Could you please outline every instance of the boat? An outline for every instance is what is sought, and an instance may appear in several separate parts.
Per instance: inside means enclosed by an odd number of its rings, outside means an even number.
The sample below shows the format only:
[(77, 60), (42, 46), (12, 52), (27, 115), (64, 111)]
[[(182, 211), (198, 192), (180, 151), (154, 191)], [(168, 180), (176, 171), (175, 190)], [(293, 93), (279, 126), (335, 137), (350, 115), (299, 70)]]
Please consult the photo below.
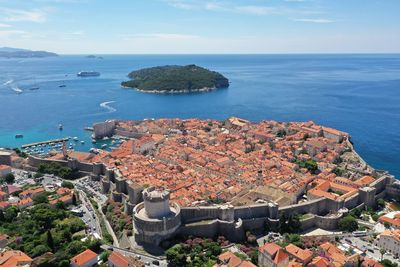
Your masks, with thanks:
[(100, 73), (99, 72), (91, 71), (81, 71), (77, 73), (77, 76), (80, 77), (93, 77), (100, 76)]
[(67, 86), (64, 84), (58, 86), (59, 88), (63, 88)]
[(103, 144), (102, 146), (101, 144), (101, 148), (103, 148), (103, 149), (107, 147), (107, 144)]
[(38, 87), (31, 87), (33, 88), (29, 88), (29, 90), (38, 90), (40, 88)]
[(59, 130), (63, 130), (63, 125), (61, 124), (59, 124)]
[(94, 139), (92, 139), (92, 143), (95, 144), (96, 142), (96, 140)]
[(79, 140), (78, 137), (74, 137), (73, 140), (77, 142)]
[(82, 140), (80, 143), (81, 143), (82, 145), (86, 143)]
[(16, 133), (15, 138), (23, 138), (23, 135), (21, 134), (17, 134)]

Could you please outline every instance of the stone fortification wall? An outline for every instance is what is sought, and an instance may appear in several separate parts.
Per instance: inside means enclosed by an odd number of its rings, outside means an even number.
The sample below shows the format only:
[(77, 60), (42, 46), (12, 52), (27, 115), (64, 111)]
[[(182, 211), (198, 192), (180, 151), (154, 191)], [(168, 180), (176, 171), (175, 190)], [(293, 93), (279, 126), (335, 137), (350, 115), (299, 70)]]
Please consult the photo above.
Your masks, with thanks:
[(305, 231), (312, 228), (320, 228), (326, 230), (333, 230), (337, 229), (338, 225), (338, 223), (343, 216), (343, 215), (339, 213), (340, 214), (327, 216), (310, 215), (310, 217), (304, 220), (301, 220), (301, 231)]
[(344, 207), (345, 207), (350, 210), (354, 208), (358, 205), (359, 205), (360, 201), (360, 197), (358, 193), (355, 194), (349, 198), (347, 198), (344, 202)]
[(114, 133), (114, 131), (116, 126), (116, 122), (114, 121), (105, 121), (107, 122), (95, 123), (93, 126), (93, 136), (94, 138), (98, 138), (111, 137)]
[(304, 214), (308, 213), (317, 214), (324, 214), (331, 210), (338, 210), (334, 203), (331, 203), (328, 199), (324, 198), (320, 198), (318, 199), (317, 199), (298, 204), (291, 205), (279, 208), (279, 214), (284, 214), (288, 215), (293, 214)]
[(231, 222), (223, 221), (216, 219), (209, 221), (203, 221), (198, 223), (183, 225), (179, 230), (179, 234), (186, 236), (200, 236), (204, 237), (213, 238), (221, 235), (228, 237), (232, 241), (240, 241), (244, 240), (245, 236), (245, 232), (242, 225), (242, 221), (240, 220), (236, 222)]
[(114, 131), (114, 134), (119, 136), (123, 136), (123, 137), (139, 139), (140, 138), (145, 134), (141, 133), (131, 131), (128, 131), (125, 129), (117, 127)]
[(48, 163), (54, 162), (58, 163), (63, 166), (68, 166), (68, 162), (64, 160), (53, 160), (45, 159), (37, 157), (30, 155), (28, 157), (28, 163), (29, 165), (37, 168), (41, 164), (50, 164)]
[(394, 181), (394, 177), (387, 175), (383, 175), (383, 176), (377, 179), (369, 185), (372, 187), (376, 188), (376, 192), (379, 193), (385, 190), (386, 186), (393, 183)]

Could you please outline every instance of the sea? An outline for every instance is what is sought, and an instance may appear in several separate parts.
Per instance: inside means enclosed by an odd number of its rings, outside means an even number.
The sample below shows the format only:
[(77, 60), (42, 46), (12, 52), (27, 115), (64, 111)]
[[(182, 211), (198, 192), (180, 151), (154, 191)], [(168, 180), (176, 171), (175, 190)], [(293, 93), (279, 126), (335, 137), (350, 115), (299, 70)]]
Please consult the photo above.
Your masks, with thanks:
[[(400, 178), (400, 54), (288, 54), (284, 55), (101, 55), (102, 58), (89, 58), (83, 55), (64, 55), (57, 57), (29, 59), (0, 59), (0, 146), (12, 148), (28, 143), (69, 136), (76, 137), (86, 143), (73, 142), (75, 150), (87, 151), (94, 146), (99, 147), (101, 143), (91, 144), (91, 132), (83, 130), (94, 123), (110, 119), (178, 118), (225, 119), (233, 115), (253, 121), (267, 120), (286, 121), (311, 121), (347, 132), (351, 135), (356, 151), (374, 168), (385, 170)], [(230, 80), (230, 87), (209, 92), (182, 94), (148, 94), (120, 87), (120, 82), (126, 80), (130, 71), (146, 67), (180, 64), (195, 64), (220, 72)], [(93, 71), (102, 73), (99, 77), (80, 78), (76, 74), (80, 71)], [(15, 134), (23, 134), (23, 138), (16, 138)], [(59, 131), (59, 124), (63, 124), (63, 130)]]

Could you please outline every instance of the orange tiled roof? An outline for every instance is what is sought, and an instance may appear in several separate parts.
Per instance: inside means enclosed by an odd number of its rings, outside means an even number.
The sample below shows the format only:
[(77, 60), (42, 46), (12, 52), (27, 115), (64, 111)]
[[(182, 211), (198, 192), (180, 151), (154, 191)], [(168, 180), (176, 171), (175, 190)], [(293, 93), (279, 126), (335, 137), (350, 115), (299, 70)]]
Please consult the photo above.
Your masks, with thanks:
[(72, 264), (73, 263), (77, 265), (78, 266), (82, 266), (96, 258), (97, 260), (97, 254), (91, 250), (90, 249), (86, 249), (86, 250), (70, 259)]
[(20, 251), (14, 250), (10, 250), (0, 254), (0, 266), (3, 267), (13, 267), (18, 266), (29, 265), (32, 261), (32, 259), (24, 253)]

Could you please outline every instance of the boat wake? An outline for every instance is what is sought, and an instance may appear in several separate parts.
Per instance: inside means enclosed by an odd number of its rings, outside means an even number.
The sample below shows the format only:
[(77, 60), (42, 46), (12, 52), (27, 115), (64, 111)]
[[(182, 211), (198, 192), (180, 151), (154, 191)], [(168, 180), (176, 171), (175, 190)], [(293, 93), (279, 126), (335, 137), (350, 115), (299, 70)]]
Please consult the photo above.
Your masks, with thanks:
[(107, 113), (112, 113), (118, 110), (108, 105), (115, 102), (116, 101), (106, 101), (108, 102), (104, 102), (100, 104), (100, 107), (104, 108), (110, 112)]
[(14, 80), (12, 79), (10, 80), (9, 80), (3, 83), (4, 87), (5, 86), (9, 85), (14, 82)]
[(24, 91), (16, 86), (13, 86), (10, 88), (18, 94), (20, 94)]

